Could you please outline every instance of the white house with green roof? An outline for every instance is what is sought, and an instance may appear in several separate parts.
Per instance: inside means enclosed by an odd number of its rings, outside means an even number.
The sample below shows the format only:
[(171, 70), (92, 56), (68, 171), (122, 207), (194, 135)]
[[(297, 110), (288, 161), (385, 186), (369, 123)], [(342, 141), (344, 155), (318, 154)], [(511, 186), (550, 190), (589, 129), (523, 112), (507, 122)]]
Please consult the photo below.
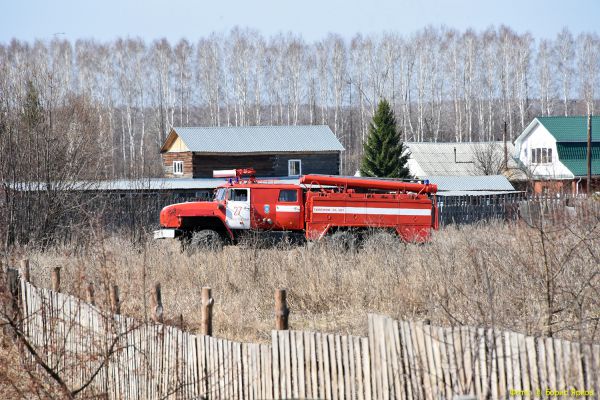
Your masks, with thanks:
[[(587, 116), (556, 116), (554, 117), (536, 117), (515, 141), (514, 158), (519, 160), (528, 171), (534, 181), (541, 181), (536, 190), (542, 192), (545, 186), (542, 181), (554, 182), (554, 188), (557, 189), (556, 182), (561, 181), (559, 185), (562, 190), (579, 191), (582, 186), (577, 187), (573, 185), (587, 177)], [(592, 134), (592, 176), (600, 177), (600, 117), (592, 117), (592, 127), (596, 127), (597, 135)], [(569, 188), (566, 182), (574, 182)]]

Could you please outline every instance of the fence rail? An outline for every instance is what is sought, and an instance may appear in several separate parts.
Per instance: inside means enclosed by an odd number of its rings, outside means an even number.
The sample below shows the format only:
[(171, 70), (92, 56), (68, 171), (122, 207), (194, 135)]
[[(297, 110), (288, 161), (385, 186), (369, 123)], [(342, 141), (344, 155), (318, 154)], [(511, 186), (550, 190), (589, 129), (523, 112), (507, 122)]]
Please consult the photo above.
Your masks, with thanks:
[(267, 344), (244, 343), (185, 332), (175, 327), (153, 323), (141, 323), (129, 317), (107, 313), (75, 297), (35, 286), (21, 278), (20, 293), (23, 331), (45, 362), (64, 378), (73, 391), (92, 381), (82, 393), (89, 395), (104, 395), (111, 399), (271, 399), (294, 398), (353, 399), (430, 399), (451, 398), (461, 395), (495, 399), (508, 398), (516, 389), (535, 397), (537, 390), (575, 390), (600, 391), (600, 345), (571, 342), (558, 339), (527, 336), (514, 332), (472, 327), (437, 327), (420, 322), (400, 321), (377, 315), (368, 315), (368, 337), (361, 337), (289, 330), (272, 331), (271, 342)]

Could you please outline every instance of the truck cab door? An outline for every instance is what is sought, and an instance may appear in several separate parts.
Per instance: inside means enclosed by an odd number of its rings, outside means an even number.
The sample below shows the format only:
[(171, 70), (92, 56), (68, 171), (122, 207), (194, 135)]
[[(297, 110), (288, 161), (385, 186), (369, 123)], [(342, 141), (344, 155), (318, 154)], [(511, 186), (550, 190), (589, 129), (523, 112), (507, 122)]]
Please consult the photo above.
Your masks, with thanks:
[(234, 229), (250, 229), (250, 188), (230, 188), (227, 193), (226, 214), (226, 222), (229, 228)]
[(277, 228), (285, 230), (299, 230), (303, 228), (304, 220), (302, 210), (302, 194), (301, 189), (280, 189), (276, 206), (276, 224)]

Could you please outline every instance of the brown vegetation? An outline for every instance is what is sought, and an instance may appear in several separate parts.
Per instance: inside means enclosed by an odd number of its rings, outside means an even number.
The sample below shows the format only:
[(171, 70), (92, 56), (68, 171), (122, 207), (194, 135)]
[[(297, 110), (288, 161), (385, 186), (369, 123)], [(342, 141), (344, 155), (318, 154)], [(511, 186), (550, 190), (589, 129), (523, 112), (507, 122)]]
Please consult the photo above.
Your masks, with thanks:
[(274, 324), (273, 295), (275, 288), (287, 287), (291, 328), (366, 335), (366, 312), (376, 312), (402, 319), (428, 319), (439, 324), (493, 325), (530, 334), (545, 334), (585, 341), (599, 340), (598, 317), (600, 313), (600, 223), (595, 219), (584, 221), (572, 221), (568, 226), (539, 229), (520, 224), (492, 224), (462, 227), (448, 227), (436, 233), (432, 243), (424, 246), (399, 244), (393, 237), (375, 235), (367, 240), (364, 250), (347, 252), (330, 245), (316, 244), (299, 247), (284, 247), (261, 249), (249, 246), (227, 247), (221, 252), (193, 253), (182, 252), (178, 243), (166, 241), (135, 246), (117, 236), (98, 236), (92, 240), (89, 247), (76, 253), (67, 247), (48, 250), (20, 249), (15, 257), (27, 256), (31, 258), (32, 281), (38, 286), (50, 287), (50, 270), (56, 266), (62, 266), (62, 290), (86, 299), (87, 281), (95, 282), (97, 303), (106, 305), (110, 285), (119, 284), (122, 303), (121, 312), (142, 319), (150, 319), (154, 283), (161, 282), (165, 322), (179, 325), (180, 314), (186, 327), (195, 331), (200, 330), (201, 286), (213, 287), (214, 307), (214, 335), (239, 340), (268, 341)]

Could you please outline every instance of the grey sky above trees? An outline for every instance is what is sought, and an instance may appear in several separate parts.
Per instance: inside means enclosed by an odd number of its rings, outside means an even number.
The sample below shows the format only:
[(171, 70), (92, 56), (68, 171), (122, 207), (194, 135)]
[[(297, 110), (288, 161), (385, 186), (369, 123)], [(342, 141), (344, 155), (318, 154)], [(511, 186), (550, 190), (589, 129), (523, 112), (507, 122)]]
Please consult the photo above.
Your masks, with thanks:
[(431, 0), (422, 2), (413, 0), (379, 0), (367, 1), (337, 0), (307, 0), (300, 2), (273, 0), (192, 1), (188, 0), (115, 0), (93, 1), (63, 0), (21, 0), (3, 2), (0, 15), (0, 41), (9, 41), (12, 37), (23, 40), (50, 40), (57, 32), (62, 37), (73, 41), (79, 39), (113, 40), (119, 37), (140, 37), (149, 41), (165, 37), (173, 43), (183, 38), (193, 41), (214, 31), (224, 33), (237, 26), (256, 29), (266, 36), (289, 31), (301, 35), (308, 41), (318, 40), (332, 32), (348, 39), (356, 33), (369, 34), (386, 31), (409, 34), (428, 25), (443, 25), (460, 30), (470, 29), (483, 30), (490, 26), (508, 25), (520, 33), (529, 32), (537, 38), (552, 38), (565, 26), (576, 35), (582, 32), (597, 30), (600, 4), (597, 0), (484, 0)]

